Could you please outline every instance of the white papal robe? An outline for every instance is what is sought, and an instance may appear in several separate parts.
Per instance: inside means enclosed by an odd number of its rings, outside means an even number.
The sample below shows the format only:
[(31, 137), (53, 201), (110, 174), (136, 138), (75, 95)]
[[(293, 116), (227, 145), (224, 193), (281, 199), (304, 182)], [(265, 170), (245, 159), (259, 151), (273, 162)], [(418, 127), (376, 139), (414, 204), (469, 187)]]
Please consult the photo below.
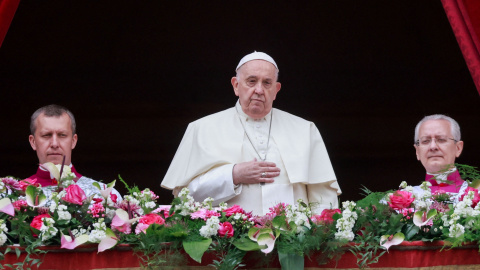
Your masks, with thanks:
[[(256, 215), (263, 215), (268, 212), (268, 208), (279, 202), (294, 204), (300, 198), (306, 202), (317, 203), (317, 207), (313, 212), (317, 213), (326, 208), (338, 208), (337, 196), (341, 194), (329, 157), (319, 131), (313, 123), (283, 111), (275, 109), (263, 119), (258, 120), (250, 119), (242, 110), (237, 101), (236, 108), (231, 108), (205, 117), (190, 123), (168, 170), (162, 182), (161, 186), (178, 192), (181, 188), (188, 186), (193, 197), (200, 201), (207, 197), (215, 198), (214, 205), (224, 201), (230, 205), (237, 204)], [(267, 161), (275, 162), (281, 170), (280, 177), (273, 178), (276, 182), (262, 186), (258, 184), (244, 184), (239, 187), (233, 187), (232, 171), (234, 164), (259, 159), (258, 154), (263, 158), (267, 155)], [(270, 135), (270, 142), (266, 148), (270, 118), (273, 116)], [(263, 132), (255, 133), (255, 127), (262, 128)], [(245, 128), (248, 133), (252, 142), (246, 137)], [(252, 143), (257, 150), (253, 148)]]

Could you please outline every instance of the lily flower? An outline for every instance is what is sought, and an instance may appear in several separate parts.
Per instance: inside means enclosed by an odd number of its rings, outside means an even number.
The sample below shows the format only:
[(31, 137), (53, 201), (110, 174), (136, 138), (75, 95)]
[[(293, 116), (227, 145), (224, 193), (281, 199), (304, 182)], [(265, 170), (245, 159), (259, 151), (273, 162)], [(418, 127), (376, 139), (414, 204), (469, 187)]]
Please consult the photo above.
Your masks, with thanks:
[(102, 239), (98, 246), (98, 252), (96, 253), (102, 252), (113, 247), (117, 244), (118, 240), (117, 236), (115, 234), (111, 229), (107, 228), (106, 231), (106, 237)]
[(433, 217), (437, 215), (437, 211), (436, 209), (432, 209), (428, 211), (428, 213), (424, 211), (419, 211), (415, 212), (413, 219), (413, 223), (417, 226), (420, 227), (425, 225), (429, 225), (427, 224), (430, 223), (433, 218)]
[(128, 212), (122, 209), (117, 209), (114, 217), (111, 224), (113, 228), (121, 232), (129, 233), (131, 229), (131, 224), (137, 221), (140, 218), (131, 218), (130, 220), (129, 214)]
[(393, 245), (397, 245), (401, 243), (402, 243), (405, 238), (404, 234), (400, 232), (399, 232), (394, 235), (383, 235), (380, 240), (381, 246), (385, 247), (388, 252), (389, 247)]
[(89, 236), (85, 234), (77, 237), (75, 237), (72, 235), (64, 235), (62, 232), (61, 237), (61, 248), (70, 249), (75, 249), (76, 247), (85, 243), (88, 242), (89, 238)]
[(99, 189), (101, 195), (107, 200), (115, 185), (116, 180), (112, 181), (113, 182), (108, 183), (105, 189), (102, 189), (99, 183), (96, 182), (92, 184)]
[(14, 206), (9, 198), (4, 198), (0, 200), (0, 212), (6, 213), (7, 214), (11, 216), (14, 216), (15, 214)]
[(276, 239), (278, 236), (278, 232), (276, 236), (275, 236), (272, 230), (268, 228), (258, 228), (254, 227), (249, 230), (248, 235), (251, 240), (258, 243), (259, 246), (265, 246), (267, 247), (260, 250), (266, 254), (267, 254), (271, 252), (273, 250)]
[(26, 188), (26, 200), (28, 205), (35, 208), (44, 206), (46, 204), (47, 200), (46, 196), (45, 195), (41, 189), (31, 185)]
[(53, 179), (57, 179), (55, 180), (60, 181), (60, 172), (57, 167), (53, 163), (49, 162), (47, 162), (39, 166), (46, 170), (50, 172), (50, 177)]

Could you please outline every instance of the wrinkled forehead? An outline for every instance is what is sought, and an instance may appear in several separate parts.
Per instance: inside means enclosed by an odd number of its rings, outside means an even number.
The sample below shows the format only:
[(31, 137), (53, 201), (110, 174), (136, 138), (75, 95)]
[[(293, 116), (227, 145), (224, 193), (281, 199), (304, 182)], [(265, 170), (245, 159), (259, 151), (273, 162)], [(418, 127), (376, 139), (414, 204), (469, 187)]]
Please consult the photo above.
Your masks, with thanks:
[(440, 119), (438, 120), (428, 120), (421, 124), (419, 131), (419, 137), (432, 136), (452, 136), (450, 124), (450, 122), (446, 120)]
[(277, 78), (276, 77), (278, 72), (275, 66), (271, 63), (267, 61), (261, 60), (252, 60), (242, 65), (237, 71), (239, 75), (244, 76), (261, 76), (270, 77), (273, 79)]
[(71, 125), (71, 120), (69, 116), (65, 113), (64, 113), (60, 116), (47, 116), (43, 113), (39, 115), (35, 121), (36, 127), (37, 130), (42, 131), (65, 131), (72, 132)]

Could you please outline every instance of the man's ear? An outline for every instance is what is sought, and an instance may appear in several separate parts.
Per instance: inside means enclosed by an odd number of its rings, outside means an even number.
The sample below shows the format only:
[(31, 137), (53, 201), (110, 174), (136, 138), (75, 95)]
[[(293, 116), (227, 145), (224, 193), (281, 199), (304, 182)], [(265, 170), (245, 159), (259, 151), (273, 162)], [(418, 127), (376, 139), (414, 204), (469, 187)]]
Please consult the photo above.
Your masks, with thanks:
[(463, 150), (464, 142), (462, 141), (458, 141), (456, 144), (456, 157), (458, 158), (462, 152)]
[(415, 144), (414, 143), (414, 147), (416, 150), (416, 154), (417, 160), (420, 160), (419, 151), (419, 149), (417, 145)]
[(238, 91), (238, 82), (237, 77), (234, 76), (233, 78), (232, 76), (231, 83), (236, 96), (239, 96)]
[(72, 150), (74, 149), (77, 143), (78, 139), (78, 138), (77, 134), (74, 134), (72, 138)]
[(35, 148), (37, 148), (35, 143), (35, 139), (33, 135), (29, 135), (29, 141), (32, 148), (32, 149), (36, 151), (37, 149)]

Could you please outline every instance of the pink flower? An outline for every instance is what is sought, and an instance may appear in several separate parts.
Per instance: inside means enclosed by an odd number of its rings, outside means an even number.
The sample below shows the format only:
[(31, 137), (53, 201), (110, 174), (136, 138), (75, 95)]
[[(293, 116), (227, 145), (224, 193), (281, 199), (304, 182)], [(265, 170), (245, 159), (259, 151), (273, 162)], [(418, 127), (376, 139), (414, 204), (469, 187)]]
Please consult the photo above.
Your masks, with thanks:
[(474, 191), (474, 198), (472, 199), (472, 203), (471, 207), (473, 208), (477, 205), (480, 200), (480, 196), (478, 191), (479, 190), (471, 187), (468, 187), (464, 192), (460, 198), (460, 201), (463, 201), (464, 197), (470, 192), (468, 191)]
[(401, 210), (410, 206), (414, 199), (412, 196), (412, 193), (405, 191), (397, 191), (391, 195), (390, 196), (388, 204), (392, 209), (397, 210)]
[(169, 216), (169, 212), (171, 208), (171, 205), (161, 205), (156, 209), (151, 212), (154, 213), (162, 213), (163, 211), (163, 216), (166, 218), (170, 217)]
[(165, 221), (160, 215), (152, 213), (142, 216), (140, 219), (135, 230), (135, 233), (138, 234), (141, 232), (145, 232), (150, 225), (154, 223), (161, 225), (162, 225), (166, 222)]
[(233, 205), (233, 206), (227, 209), (223, 210), (223, 212), (225, 212), (227, 217), (231, 216), (238, 213), (243, 214), (245, 214), (245, 212), (243, 208), (242, 208), (238, 205)]
[(0, 179), (5, 185), (9, 190), (22, 190), (20, 183), (16, 180), (12, 178), (8, 177)]
[[(130, 234), (131, 232), (131, 223), (123, 223), (119, 225), (114, 225), (113, 219), (112, 221), (111, 228), (114, 230), (127, 234)], [(116, 218), (115, 216), (114, 219)]]
[(267, 215), (276, 216), (280, 215), (281, 213), (285, 212), (285, 211), (287, 204), (283, 203), (280, 203), (275, 206), (268, 209), (270, 210), (267, 214)]
[(36, 184), (37, 178), (33, 179), (28, 178), (20, 181), (19, 180), (19, 185), (21, 189), (21, 190), (25, 192), (27, 187), (31, 185), (38, 187), (40, 186), (37, 182)]
[(215, 211), (204, 209), (200, 209), (200, 210), (195, 212), (191, 214), (191, 219), (195, 219), (200, 218), (204, 219), (205, 221), (211, 217), (214, 216), (221, 216), (220, 213), (219, 213)]
[(408, 218), (406, 219), (410, 219), (411, 217), (410, 213), (411, 214), (415, 212), (415, 209), (413, 208), (405, 208), (398, 211), (404, 216)]
[(341, 214), (341, 210), (339, 209), (324, 209), (321, 214), (322, 215), (315, 215), (312, 217), (312, 221), (317, 224), (329, 224), (333, 223), (333, 215), (337, 213)]
[(105, 213), (104, 215), (105, 209), (101, 203), (100, 201), (100, 203), (96, 203), (91, 206), (87, 212), (87, 213), (92, 215), (93, 217), (97, 218), (101, 217), (105, 217)]
[(15, 209), (15, 210), (20, 211), (22, 210), (22, 208), (26, 211), (28, 207), (28, 205), (26, 201), (24, 200), (18, 200), (14, 202), (13, 201), (13, 205)]
[(449, 211), (450, 210), (449, 206), (445, 203), (441, 202), (438, 202), (434, 201), (430, 208), (432, 209), (436, 209), (437, 211), (441, 213), (445, 213)]
[(67, 202), (75, 204), (82, 205), (84, 200), (86, 200), (86, 195), (84, 191), (77, 185), (76, 184), (72, 184), (66, 188), (66, 194), (62, 199)]
[(219, 236), (224, 237), (226, 234), (228, 239), (229, 238), (233, 237), (234, 233), (234, 230), (232, 224), (227, 221), (228, 222), (219, 223), (220, 227), (218, 230), (218, 232)]

